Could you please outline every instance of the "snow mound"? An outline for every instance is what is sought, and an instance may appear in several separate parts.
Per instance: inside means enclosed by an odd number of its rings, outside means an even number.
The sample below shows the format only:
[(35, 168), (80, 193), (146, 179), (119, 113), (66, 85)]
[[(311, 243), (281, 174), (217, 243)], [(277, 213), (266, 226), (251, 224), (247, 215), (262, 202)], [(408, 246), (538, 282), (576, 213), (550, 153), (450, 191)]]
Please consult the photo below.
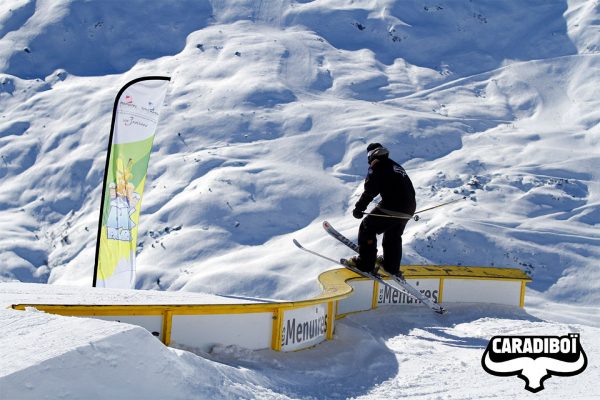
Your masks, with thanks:
[[(147, 331), (127, 324), (71, 317), (54, 316), (34, 311), (0, 311), (0, 322), (7, 328), (0, 342), (3, 362), (0, 377), (3, 397), (14, 399), (40, 399), (61, 397), (66, 399), (127, 398), (264, 398), (281, 399), (304, 398), (419, 398), (446, 397), (460, 393), (463, 398), (480, 398), (499, 392), (516, 396), (528, 396), (522, 381), (515, 377), (509, 378), (494, 377), (484, 372), (479, 362), (490, 336), (503, 334), (538, 335), (561, 335), (567, 332), (580, 332), (583, 346), (589, 358), (588, 368), (583, 374), (568, 378), (554, 377), (546, 381), (546, 398), (562, 398), (568, 395), (585, 397), (598, 378), (600, 367), (592, 355), (600, 352), (597, 339), (598, 329), (588, 325), (593, 312), (588, 310), (586, 325), (547, 321), (511, 307), (455, 304), (450, 315), (440, 317), (409, 307), (383, 307), (372, 312), (352, 315), (338, 322), (335, 340), (301, 352), (277, 353), (270, 351), (250, 351), (233, 346), (213, 348), (210, 353), (195, 354), (165, 347)], [(586, 311), (580, 308), (582, 317)]]
[(103, 398), (130, 399), (144, 398), (149, 399), (188, 399), (192, 397), (209, 398), (226, 398), (236, 393), (244, 397), (251, 397), (261, 392), (254, 390), (250, 391), (242, 385), (236, 390), (236, 386), (245, 381), (245, 373), (237, 371), (233, 368), (211, 362), (186, 352), (166, 347), (146, 330), (132, 325), (91, 319), (50, 315), (32, 310), (26, 311), (0, 310), (0, 323), (5, 327), (0, 343), (2, 366), (0, 370), (0, 385), (3, 398), (10, 399), (99, 399)]

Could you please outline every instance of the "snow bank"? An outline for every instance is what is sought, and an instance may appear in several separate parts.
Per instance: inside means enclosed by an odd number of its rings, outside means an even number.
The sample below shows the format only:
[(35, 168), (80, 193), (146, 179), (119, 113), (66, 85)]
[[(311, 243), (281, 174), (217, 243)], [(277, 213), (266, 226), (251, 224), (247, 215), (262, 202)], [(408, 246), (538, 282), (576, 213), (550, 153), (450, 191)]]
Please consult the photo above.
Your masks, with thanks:
[[(22, 311), (0, 310), (0, 322), (4, 328), (0, 343), (0, 394), (9, 399), (37, 399), (62, 397), (67, 399), (96, 398), (257, 398), (285, 399), (308, 398), (412, 398), (425, 399), (456, 396), (469, 399), (498, 395), (528, 398), (537, 396), (523, 390), (524, 382), (515, 377), (507, 378), (491, 376), (481, 369), (480, 360), (489, 338), (496, 335), (561, 335), (571, 332), (579, 333), (589, 361), (587, 369), (580, 375), (566, 378), (554, 377), (545, 382), (544, 398), (557, 399), (572, 396), (585, 398), (600, 376), (600, 366), (598, 362), (600, 322), (596, 307), (568, 306), (548, 302), (542, 297), (528, 295), (525, 302), (532, 305), (526, 310), (505, 306), (453, 304), (449, 314), (442, 316), (409, 306), (381, 307), (371, 312), (351, 315), (336, 322), (335, 339), (301, 352), (250, 351), (234, 346), (216, 346), (208, 353), (195, 354), (165, 347), (145, 329), (116, 322), (50, 315), (32, 310)], [(0, 288), (23, 286), (38, 286), (37, 295), (43, 298), (61, 297), (72, 304), (86, 291), (93, 297), (95, 289), (74, 287), (72, 292), (55, 285), (2, 284)]]
[[(130, 325), (83, 318), (53, 316), (31, 311), (22, 312), (6, 310), (0, 312), (0, 321), (5, 328), (0, 343), (2, 354), (2, 367), (0, 371), (0, 385), (2, 397), (8, 399), (54, 399), (58, 397), (66, 399), (98, 399), (102, 398), (133, 399), (139, 398), (154, 399), (162, 398), (185, 399), (192, 397), (211, 398), (224, 398), (229, 391), (225, 388), (229, 379), (209, 362), (198, 357), (168, 348), (144, 329)], [(232, 368), (223, 368), (226, 373)]]
[(100, 305), (136, 304), (140, 305), (165, 304), (231, 304), (266, 301), (266, 300), (245, 298), (232, 296), (220, 296), (203, 293), (175, 292), (168, 292), (152, 290), (141, 291), (137, 290), (119, 289), (89, 288), (84, 287), (53, 285), (50, 291), (45, 284), (9, 283), (0, 283), (0, 308), (7, 308), (14, 304), (49, 304)]

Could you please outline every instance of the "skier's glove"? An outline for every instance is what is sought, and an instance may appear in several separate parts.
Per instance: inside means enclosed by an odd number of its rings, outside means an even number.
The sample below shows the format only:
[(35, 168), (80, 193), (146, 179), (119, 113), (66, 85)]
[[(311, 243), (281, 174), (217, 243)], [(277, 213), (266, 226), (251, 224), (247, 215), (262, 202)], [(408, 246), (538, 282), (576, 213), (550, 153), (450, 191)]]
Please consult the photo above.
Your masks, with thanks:
[(363, 217), (364, 213), (365, 212), (358, 210), (360, 209), (355, 208), (352, 213), (355, 218), (360, 219)]

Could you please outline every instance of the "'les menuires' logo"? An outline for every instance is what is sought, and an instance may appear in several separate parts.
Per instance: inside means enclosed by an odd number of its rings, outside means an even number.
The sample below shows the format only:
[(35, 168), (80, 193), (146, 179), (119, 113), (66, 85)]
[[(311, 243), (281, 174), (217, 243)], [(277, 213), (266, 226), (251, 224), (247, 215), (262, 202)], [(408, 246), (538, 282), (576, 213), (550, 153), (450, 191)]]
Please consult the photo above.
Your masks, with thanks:
[(526, 382), (525, 389), (535, 393), (544, 389), (543, 382), (553, 375), (560, 376), (571, 376), (576, 375), (584, 371), (587, 365), (587, 358), (579, 339), (579, 334), (572, 333), (565, 336), (496, 336), (491, 339), (482, 357), (482, 365), (485, 371), (495, 376), (509, 376), (516, 375)]

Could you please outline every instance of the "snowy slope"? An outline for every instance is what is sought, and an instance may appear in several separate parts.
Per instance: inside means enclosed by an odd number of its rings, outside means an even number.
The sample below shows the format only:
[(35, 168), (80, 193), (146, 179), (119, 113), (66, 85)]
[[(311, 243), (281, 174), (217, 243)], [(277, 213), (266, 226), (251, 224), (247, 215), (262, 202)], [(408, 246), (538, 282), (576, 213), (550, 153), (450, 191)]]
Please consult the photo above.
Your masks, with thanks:
[[(379, 140), (409, 172), (417, 190), (418, 209), (466, 195), (470, 199), (424, 214), (421, 222), (410, 222), (405, 233), (403, 264), (449, 264), (522, 268), (532, 275), (526, 314), (492, 308), (459, 310), (440, 329), (421, 326), (421, 316), (385, 310), (351, 317), (340, 325), (336, 340), (302, 354), (284, 355), (225, 349), (215, 356), (216, 364), (189, 354), (167, 349), (151, 351), (152, 362), (173, 363), (194, 392), (199, 370), (214, 378), (203, 397), (364, 397), (482, 398), (485, 392), (453, 386), (450, 382), (475, 379), (501, 392), (511, 383), (485, 374), (477, 363), (485, 339), (504, 330), (514, 334), (580, 331), (591, 363), (579, 382), (591, 385), (599, 374), (592, 355), (597, 353), (600, 241), (600, 106), (597, 94), (600, 74), (600, 3), (596, 0), (542, 1), (411, 1), (281, 0), (130, 2), (100, 1), (2, 0), (0, 8), (0, 280), (86, 286), (91, 284), (101, 186), (114, 96), (123, 84), (142, 75), (169, 75), (172, 79), (149, 168), (138, 243), (138, 288), (263, 298), (302, 299), (319, 292), (315, 277), (332, 266), (295, 251), (291, 237), (340, 258), (348, 252), (321, 232), (320, 222), (326, 219), (354, 239), (358, 224), (350, 215), (366, 172), (366, 144)], [(140, 358), (155, 343), (138, 330), (106, 325), (105, 346), (119, 348), (136, 336), (140, 343), (134, 352)], [(77, 363), (77, 344), (62, 343), (64, 350), (50, 361), (32, 360), (32, 397), (44, 393), (39, 367)], [(20, 322), (20, 313), (4, 312), (1, 318), (26, 330), (56, 322), (58, 332), (71, 330), (69, 319), (37, 315)], [(375, 365), (359, 380), (350, 367), (328, 366), (332, 358), (349, 365), (357, 341), (366, 345), (356, 365)], [(570, 395), (579, 378), (551, 378), (554, 399)], [(293, 370), (298, 364), (304, 379), (273, 373), (281, 366)], [(316, 376), (338, 386), (336, 391), (312, 386)], [(444, 367), (444, 360), (463, 359), (463, 371)], [(21, 335), (12, 330), (1, 350), (20, 358), (6, 346)], [(439, 389), (438, 377), (418, 368), (441, 371), (447, 389)], [(131, 370), (130, 360), (116, 358), (117, 371)], [(83, 386), (64, 395), (73, 398), (86, 397)], [(220, 392), (225, 375), (236, 389)], [(465, 346), (448, 341), (448, 335), (465, 338)], [(513, 396), (525, 393), (515, 380)], [(4, 285), (5, 297), (19, 297)], [(108, 379), (108, 369), (97, 372)]]
[[(33, 311), (0, 310), (0, 322), (5, 328), (0, 341), (0, 394), (6, 399), (94, 399), (99, 398), (133, 399), (242, 398), (269, 399), (333, 399), (356, 398), (370, 399), (503, 398), (587, 399), (598, 398), (595, 390), (600, 373), (599, 353), (600, 320), (596, 309), (579, 306), (575, 311), (554, 303), (551, 308), (559, 315), (538, 317), (544, 311), (534, 305), (526, 312), (511, 307), (464, 304), (454, 304), (450, 314), (441, 317), (410, 306), (384, 307), (371, 312), (355, 314), (337, 322), (335, 339), (304, 351), (289, 353), (275, 353), (271, 351), (250, 351), (235, 347), (216, 347), (208, 354), (195, 354), (165, 347), (145, 329), (119, 323), (79, 318), (55, 316)], [(589, 361), (586, 372), (574, 377), (553, 377), (546, 380), (544, 392), (533, 394), (524, 390), (524, 382), (516, 377), (506, 378), (491, 376), (480, 367), (481, 356), (490, 337), (501, 334), (522, 335), (562, 335), (567, 332), (579, 332)], [(45, 285), (35, 289), (40, 296), (56, 296), (57, 285)], [(560, 320), (566, 314), (580, 317), (577, 321)], [(528, 297), (526, 302), (535, 304), (537, 299)], [(76, 303), (79, 294), (69, 297)]]
[[(70, 3), (13, 1), (3, 3), (1, 58), (2, 65), (1, 168), (0, 222), (2, 228), (0, 264), (4, 279), (89, 285), (93, 261), (100, 187), (113, 97), (122, 83), (145, 74), (165, 74), (173, 77), (152, 159), (140, 230), (138, 287), (242, 294), (254, 296), (296, 297), (314, 289), (314, 277), (327, 266), (294, 252), (289, 240), (294, 235), (309, 241), (323, 238), (317, 223), (327, 217), (355, 237), (357, 224), (349, 215), (365, 173), (365, 144), (382, 141), (409, 171), (417, 187), (419, 204), (424, 207), (468, 193), (471, 201), (432, 212), (422, 223), (409, 225), (404, 262), (522, 267), (534, 276), (534, 288), (557, 300), (590, 304), (598, 300), (594, 286), (580, 281), (582, 276), (599, 278), (594, 263), (598, 258), (598, 103), (596, 95), (598, 63), (597, 7), (588, 2), (530, 2), (526, 8), (519, 2), (488, 3), (352, 2), (331, 1), (305, 2), (176, 2), (170, 7), (156, 3), (130, 13), (110, 2)], [(318, 245), (341, 256), (345, 251), (322, 239)], [(243, 268), (245, 280), (230, 281)], [(142, 30), (144, 17), (153, 28)]]

